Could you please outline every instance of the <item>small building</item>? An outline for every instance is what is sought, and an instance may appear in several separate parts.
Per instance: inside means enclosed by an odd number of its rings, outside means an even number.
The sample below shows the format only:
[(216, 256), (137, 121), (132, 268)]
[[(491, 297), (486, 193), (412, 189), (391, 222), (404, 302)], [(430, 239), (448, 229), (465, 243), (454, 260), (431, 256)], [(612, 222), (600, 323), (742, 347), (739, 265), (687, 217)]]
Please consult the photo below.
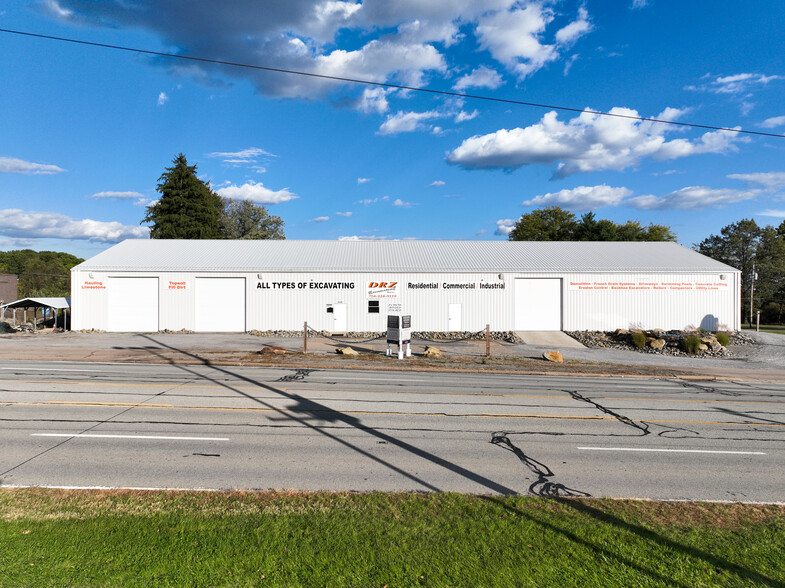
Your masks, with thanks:
[(304, 321), (314, 329), (335, 332), (384, 332), (387, 314), (410, 314), (414, 331), (480, 331), (489, 323), (491, 330), (612, 330), (618, 328), (683, 329), (689, 327), (740, 329), (740, 271), (672, 242), (374, 241), (127, 240), (72, 268), (72, 328), (125, 332), (153, 332), (166, 329), (205, 332), (242, 332), (252, 330), (302, 330)]
[(13, 274), (5, 273), (0, 273), (0, 305), (17, 300), (18, 298), (18, 276)]

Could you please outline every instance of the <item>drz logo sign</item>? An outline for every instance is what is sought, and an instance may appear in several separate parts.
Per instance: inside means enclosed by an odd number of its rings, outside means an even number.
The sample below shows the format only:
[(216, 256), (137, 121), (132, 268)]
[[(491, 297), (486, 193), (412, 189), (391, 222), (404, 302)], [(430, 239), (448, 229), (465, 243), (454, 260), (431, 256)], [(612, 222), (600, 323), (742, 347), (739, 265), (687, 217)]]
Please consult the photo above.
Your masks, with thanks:
[(394, 298), (398, 297), (398, 282), (392, 282), (380, 281), (382, 282), (370, 281), (368, 287), (368, 298)]

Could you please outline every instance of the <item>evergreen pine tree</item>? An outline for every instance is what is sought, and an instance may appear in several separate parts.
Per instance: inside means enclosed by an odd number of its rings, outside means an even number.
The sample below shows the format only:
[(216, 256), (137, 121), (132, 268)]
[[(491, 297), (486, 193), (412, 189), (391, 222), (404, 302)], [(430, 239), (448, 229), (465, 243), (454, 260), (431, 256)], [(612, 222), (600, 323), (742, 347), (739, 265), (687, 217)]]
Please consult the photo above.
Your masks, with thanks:
[(157, 191), (162, 195), (157, 202), (147, 207), (145, 217), (141, 223), (152, 222), (150, 237), (156, 239), (221, 239), (220, 220), (224, 210), (220, 197), (211, 190), (209, 185), (199, 180), (196, 174), (196, 166), (189, 166), (185, 157), (181, 152), (173, 161), (173, 166), (166, 169), (159, 179)]

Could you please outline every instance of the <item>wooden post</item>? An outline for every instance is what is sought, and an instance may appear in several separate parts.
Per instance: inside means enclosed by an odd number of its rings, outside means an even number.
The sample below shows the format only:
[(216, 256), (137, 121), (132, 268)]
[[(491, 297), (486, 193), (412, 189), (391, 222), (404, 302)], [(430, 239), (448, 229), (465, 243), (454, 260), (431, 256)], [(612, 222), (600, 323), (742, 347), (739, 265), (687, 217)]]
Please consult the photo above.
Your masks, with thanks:
[(486, 357), (490, 357), (490, 328), (489, 324), (486, 324)]
[(307, 331), (308, 327), (307, 322), (304, 322), (303, 333), (303, 353), (306, 354), (307, 352)]

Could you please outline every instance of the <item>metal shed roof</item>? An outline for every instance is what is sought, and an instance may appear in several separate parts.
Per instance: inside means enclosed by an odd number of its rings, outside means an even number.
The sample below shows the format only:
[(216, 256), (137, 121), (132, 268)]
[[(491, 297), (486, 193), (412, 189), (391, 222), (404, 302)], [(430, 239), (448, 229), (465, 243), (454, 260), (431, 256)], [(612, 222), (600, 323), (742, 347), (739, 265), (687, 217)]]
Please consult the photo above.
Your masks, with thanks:
[(0, 308), (38, 308), (43, 307), (57, 309), (70, 308), (71, 297), (50, 297), (36, 298), (32, 297), (21, 299), (16, 301), (1, 305)]
[(158, 240), (145, 239), (124, 241), (76, 266), (71, 270), (106, 271), (191, 271), (214, 272), (222, 271), (261, 272), (365, 272), (392, 271), (424, 273), (429, 272), (631, 272), (635, 271), (660, 272), (728, 272), (737, 270), (675, 243), (667, 242), (520, 242), (498, 241), (329, 241), (265, 240)]

